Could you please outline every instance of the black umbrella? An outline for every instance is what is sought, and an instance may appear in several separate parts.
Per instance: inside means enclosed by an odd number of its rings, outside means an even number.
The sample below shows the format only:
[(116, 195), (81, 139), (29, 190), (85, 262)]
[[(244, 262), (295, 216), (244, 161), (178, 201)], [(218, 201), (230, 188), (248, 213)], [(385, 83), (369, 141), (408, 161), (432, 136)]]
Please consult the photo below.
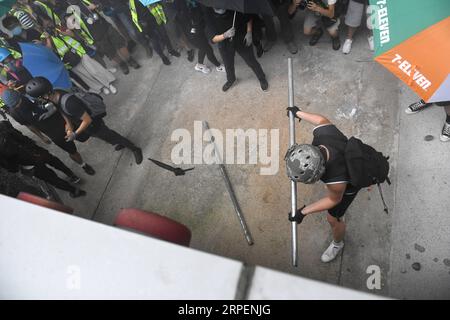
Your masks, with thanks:
[(206, 6), (216, 8), (226, 9), (234, 11), (238, 11), (244, 13), (248, 13), (269, 15), (273, 16), (274, 14), (273, 8), (270, 0), (197, 0)]

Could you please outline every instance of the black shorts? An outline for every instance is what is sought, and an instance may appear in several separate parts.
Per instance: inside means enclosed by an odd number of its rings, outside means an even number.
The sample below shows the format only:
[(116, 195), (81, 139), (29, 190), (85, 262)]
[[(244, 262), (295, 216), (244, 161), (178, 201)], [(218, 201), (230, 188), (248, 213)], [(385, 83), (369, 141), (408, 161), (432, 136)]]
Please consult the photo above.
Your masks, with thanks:
[(336, 206), (328, 211), (330, 215), (338, 219), (342, 217), (346, 212), (349, 207), (356, 197), (360, 189), (357, 189), (350, 185), (348, 185), (341, 202)]
[(65, 141), (65, 134), (66, 136), (65, 127), (65, 122), (63, 118), (59, 114), (55, 114), (55, 115), (45, 120), (38, 122), (35, 126), (52, 140), (54, 144), (71, 155), (77, 153), (77, 149), (74, 142), (69, 142)]

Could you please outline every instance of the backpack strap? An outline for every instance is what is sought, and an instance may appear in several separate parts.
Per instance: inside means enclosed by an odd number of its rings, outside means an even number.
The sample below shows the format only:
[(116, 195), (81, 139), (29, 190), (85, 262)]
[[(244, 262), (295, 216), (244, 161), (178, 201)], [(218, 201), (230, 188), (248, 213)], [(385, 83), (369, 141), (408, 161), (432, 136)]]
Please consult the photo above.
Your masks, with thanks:
[(60, 105), (63, 111), (66, 112), (66, 106), (67, 102), (70, 97), (74, 96), (74, 94), (72, 93), (66, 93), (61, 97), (60, 104)]

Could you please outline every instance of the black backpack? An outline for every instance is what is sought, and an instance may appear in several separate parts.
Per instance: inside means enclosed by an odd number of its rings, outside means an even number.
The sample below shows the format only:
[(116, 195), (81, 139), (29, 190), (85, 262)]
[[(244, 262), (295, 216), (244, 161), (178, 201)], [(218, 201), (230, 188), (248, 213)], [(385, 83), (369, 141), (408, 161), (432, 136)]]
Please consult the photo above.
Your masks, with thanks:
[(384, 199), (380, 183), (386, 182), (390, 185), (391, 183), (388, 175), (390, 170), (389, 157), (384, 156), (383, 154), (355, 137), (351, 137), (348, 141), (346, 145), (344, 154), (351, 185), (358, 188), (367, 188), (377, 183), (384, 206), (384, 211), (388, 214), (388, 209)]
[(61, 99), (60, 104), (63, 111), (67, 114), (71, 116), (69, 112), (67, 111), (66, 104), (69, 98), (73, 96), (77, 97), (79, 99), (84, 103), (87, 110), (89, 114), (92, 118), (104, 118), (107, 114), (106, 110), (106, 106), (103, 99), (100, 95), (93, 93), (81, 91), (76, 91), (69, 93), (64, 94)]

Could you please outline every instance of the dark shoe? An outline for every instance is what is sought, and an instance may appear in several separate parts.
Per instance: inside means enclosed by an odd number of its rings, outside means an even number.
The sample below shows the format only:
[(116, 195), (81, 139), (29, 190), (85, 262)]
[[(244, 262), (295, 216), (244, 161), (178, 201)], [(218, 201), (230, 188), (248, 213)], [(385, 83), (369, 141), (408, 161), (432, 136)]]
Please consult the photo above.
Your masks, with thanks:
[(133, 68), (136, 69), (138, 69), (142, 67), (131, 57), (128, 61), (128, 65)]
[(440, 139), (442, 142), (446, 142), (450, 141), (450, 124), (446, 122), (445, 122), (441, 132)]
[(188, 53), (188, 57), (187, 58), (189, 62), (193, 62), (195, 57), (195, 50), (191, 49), (193, 50), (190, 50), (186, 53)]
[(74, 192), (70, 192), (69, 194), (72, 198), (76, 198), (81, 197), (86, 195), (86, 192), (83, 190), (77, 188)]
[(81, 178), (75, 175), (73, 175), (69, 177), (69, 182), (73, 184), (77, 184), (80, 183), (81, 179)]
[(323, 30), (321, 28), (314, 34), (313, 34), (309, 42), (310, 47), (311, 46), (315, 46), (322, 36), (323, 34)]
[(171, 65), (171, 64), (170, 60), (166, 57), (164, 57), (166, 56), (162, 57), (162, 62), (166, 65)]
[(336, 38), (332, 38), (332, 44), (333, 50), (337, 51), (338, 50), (340, 49), (341, 45), (340, 38), (338, 37), (334, 37)]
[(116, 145), (115, 147), (115, 151), (119, 151), (125, 148), (123, 145)]
[(414, 103), (409, 106), (405, 111), (408, 114), (413, 114), (421, 111), (433, 105), (431, 103), (427, 103), (423, 100), (421, 100), (419, 101)]
[(267, 91), (269, 87), (269, 85), (266, 79), (262, 80), (260, 82), (261, 89), (264, 91)]
[(148, 58), (152, 58), (153, 56), (153, 49), (149, 46), (145, 46), (146, 53)]
[(228, 91), (233, 85), (236, 81), (236, 80), (232, 81), (228, 81), (224, 84), (222, 89), (224, 93), (225, 92)]
[(289, 52), (292, 54), (296, 54), (298, 51), (298, 46), (292, 41), (286, 44)]
[(266, 53), (267, 52), (275, 45), (275, 41), (267, 41), (264, 45), (263, 49)]
[(129, 69), (126, 63), (122, 62), (119, 66), (122, 72), (126, 75), (130, 74), (129, 73)]
[(263, 45), (260, 45), (256, 47), (256, 53), (258, 58), (259, 58), (264, 54), (264, 50), (262, 46)]
[(138, 164), (138, 165), (142, 163), (143, 159), (142, 150), (139, 148), (135, 148), (137, 149), (132, 150), (135, 158), (136, 164)]
[(181, 56), (179, 52), (175, 50), (169, 50), (169, 52), (168, 50), (169, 54), (175, 57), (179, 57)]
[(95, 175), (96, 172), (95, 171), (89, 164), (84, 164), (86, 165), (82, 166), (82, 168), (85, 172), (86, 174), (91, 175)]

